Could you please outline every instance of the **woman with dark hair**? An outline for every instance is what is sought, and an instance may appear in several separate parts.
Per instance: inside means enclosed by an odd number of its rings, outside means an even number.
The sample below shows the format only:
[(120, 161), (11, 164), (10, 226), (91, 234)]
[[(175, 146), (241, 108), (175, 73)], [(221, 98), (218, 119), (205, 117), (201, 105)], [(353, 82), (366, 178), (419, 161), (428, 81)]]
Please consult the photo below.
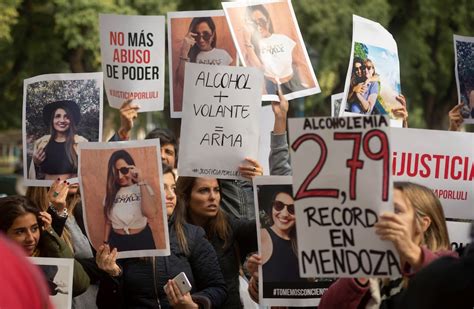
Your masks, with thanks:
[(79, 107), (74, 101), (67, 100), (51, 102), (43, 107), (43, 120), (46, 126), (50, 128), (50, 134), (45, 135), (34, 142), (32, 161), (29, 170), (29, 179), (39, 179), (54, 180), (58, 178), (65, 179), (76, 177), (78, 164), (77, 153), (77, 144), (80, 142), (88, 142), (85, 138), (76, 134), (77, 129), (81, 116)]
[(221, 269), (225, 279), (228, 291), (228, 297), (222, 308), (242, 308), (239, 292), (239, 269), (243, 257), (257, 249), (255, 220), (233, 219), (226, 214), (221, 208), (221, 199), (220, 186), (217, 178), (207, 178), (185, 177), (181, 176), (178, 180), (177, 185), (178, 201), (184, 205), (175, 211), (176, 220), (193, 224), (200, 226), (205, 230), (207, 237), (216, 251)]
[(154, 193), (152, 189), (144, 179), (140, 170), (136, 167), (133, 159), (127, 151), (123, 150), (116, 150), (111, 156), (108, 163), (107, 182), (106, 194), (104, 207), (105, 227), (104, 243), (108, 243), (119, 251), (154, 249), (156, 248), (150, 224), (158, 217), (158, 210), (154, 205)]
[(176, 83), (182, 86), (184, 81), (184, 72), (185, 62), (199, 63), (213, 65), (229, 65), (234, 61), (226, 50), (222, 49), (216, 48), (217, 38), (215, 23), (211, 17), (196, 17), (192, 19), (188, 31), (183, 41), (179, 56), (179, 61), (175, 76), (175, 83)]
[[(168, 219), (170, 246), (171, 252), (170, 256), (145, 258), (125, 259), (118, 262), (122, 270), (121, 271), (115, 260), (116, 250), (110, 251), (109, 245), (103, 245), (99, 250), (96, 258), (98, 266), (111, 274), (115, 273), (115, 277), (104, 278), (101, 282), (97, 303), (100, 308), (170, 308), (198, 308), (220, 308), (227, 295), (224, 279), (220, 270), (216, 254), (210, 243), (206, 239), (203, 229), (187, 223), (182, 218), (172, 214), (179, 211), (184, 205), (177, 202), (175, 191), (176, 187), (175, 177), (170, 166), (163, 164), (163, 181)], [(184, 271), (192, 286), (190, 293), (181, 294), (177, 286), (169, 280)], [(168, 284), (168, 289), (164, 289), (165, 284)]]
[(370, 115), (376, 103), (379, 92), (379, 77), (375, 69), (375, 65), (373, 61), (369, 59), (365, 59), (364, 64), (364, 75), (366, 79), (363, 83), (362, 91), (354, 92), (358, 102), (352, 102), (351, 107), (351, 112)]
[(283, 94), (299, 91), (308, 88), (302, 81), (297, 70), (301, 63), (297, 63), (298, 58), (295, 54), (296, 50), (296, 43), (286, 35), (274, 33), (274, 29), (271, 17), (264, 5), (247, 6), (247, 21), (248, 27), (244, 33), (244, 42), (245, 58), (250, 66), (259, 68), (263, 71), (265, 78), (265, 85), (267, 94), (277, 94), (279, 84)]
[[(37, 207), (26, 197), (18, 196), (9, 196), (11, 197), (0, 198), (0, 231), (5, 233), (7, 237), (14, 241), (23, 248), (27, 256), (40, 257), (73, 258), (75, 257), (70, 249), (51, 227), (51, 217), (48, 213), (39, 211)], [(80, 264), (74, 259), (73, 284), (73, 296), (77, 296), (85, 292), (89, 286), (89, 278)]]

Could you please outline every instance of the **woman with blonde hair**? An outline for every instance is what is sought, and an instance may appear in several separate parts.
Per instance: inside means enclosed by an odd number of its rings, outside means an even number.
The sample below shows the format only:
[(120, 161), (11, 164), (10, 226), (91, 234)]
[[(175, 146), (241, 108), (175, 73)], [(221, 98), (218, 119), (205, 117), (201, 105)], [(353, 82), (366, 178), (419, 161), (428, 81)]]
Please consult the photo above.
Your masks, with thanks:
[(393, 195), (394, 213), (385, 213), (379, 216), (379, 220), (375, 225), (376, 232), (381, 239), (392, 241), (399, 254), (401, 263), (402, 277), (394, 280), (366, 278), (340, 278), (326, 291), (320, 303), (319, 308), (397, 308), (401, 300), (400, 293), (408, 286), (410, 278), (419, 270), (426, 266), (439, 257), (444, 256), (456, 256), (455, 252), (449, 251), (450, 245), (444, 214), (440, 201), (430, 189), (414, 183), (406, 182), (395, 182)]

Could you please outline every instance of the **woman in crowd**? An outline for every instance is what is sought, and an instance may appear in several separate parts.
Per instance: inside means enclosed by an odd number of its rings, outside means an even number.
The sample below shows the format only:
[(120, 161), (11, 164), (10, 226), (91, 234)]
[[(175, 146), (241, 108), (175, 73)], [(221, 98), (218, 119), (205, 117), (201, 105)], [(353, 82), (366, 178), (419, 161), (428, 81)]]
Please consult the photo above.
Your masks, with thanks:
[[(9, 238), (21, 246), (24, 250), (27, 256), (40, 257), (75, 258), (69, 247), (56, 233), (51, 226), (51, 216), (45, 211), (40, 212), (36, 206), (31, 201), (25, 197), (19, 196), (11, 196), (0, 199), (0, 231), (4, 232)], [(73, 284), (73, 295), (76, 296), (85, 292), (89, 286), (89, 278), (80, 264), (75, 259), (74, 263)]]
[[(239, 270), (242, 259), (249, 253), (255, 251), (257, 247), (256, 242), (256, 228), (254, 220), (250, 221), (242, 219), (234, 219), (228, 216), (221, 208), (221, 194), (219, 182), (216, 178), (207, 178), (186, 177), (180, 176), (177, 183), (178, 200), (185, 205), (176, 212), (176, 220), (183, 221), (202, 227), (206, 232), (207, 237), (216, 251), (221, 269), (225, 279), (228, 290), (228, 297), (222, 308), (242, 308), (239, 293)], [(241, 168), (244, 174), (248, 176), (253, 173), (255, 168), (252, 166)]]
[(362, 84), (362, 87), (357, 87), (358, 91), (353, 92), (355, 93), (356, 102), (351, 102), (351, 112), (370, 115), (376, 103), (379, 91), (379, 85), (378, 76), (375, 70), (375, 66), (372, 60), (366, 59), (364, 62), (365, 76), (365, 80)]
[[(102, 245), (97, 254), (97, 264), (111, 275), (115, 275), (102, 280), (97, 302), (100, 308), (167, 308), (171, 306), (175, 308), (197, 308), (198, 304), (204, 307), (220, 307), (226, 298), (226, 289), (215, 251), (205, 237), (205, 233), (201, 228), (185, 223), (182, 216), (173, 216), (173, 212), (181, 212), (184, 205), (177, 203), (175, 191), (176, 186), (175, 177), (169, 166), (163, 164), (163, 177), (168, 220), (171, 256), (120, 260), (121, 270), (115, 261), (117, 249), (111, 251), (108, 245)], [(170, 280), (181, 272), (185, 272), (192, 286), (191, 292), (182, 295), (176, 285)], [(165, 291), (164, 286), (168, 283), (169, 288)]]
[(389, 280), (362, 278), (353, 279), (347, 278), (340, 278), (326, 291), (318, 308), (398, 308), (400, 300), (400, 292), (408, 286), (409, 280), (416, 272), (430, 263), (440, 256), (455, 255), (454, 252), (449, 251), (450, 245), (444, 216), (441, 203), (431, 190), (423, 186), (407, 182), (395, 182), (393, 197), (395, 212), (382, 214), (375, 226), (376, 232), (381, 239), (391, 241), (399, 253), (402, 269), (402, 277), (395, 280)]
[(108, 163), (107, 182), (104, 210), (105, 222), (105, 228), (104, 243), (108, 243), (119, 251), (153, 249), (157, 248), (150, 225), (160, 218), (158, 218), (158, 210), (155, 206), (155, 202), (153, 189), (148, 184), (141, 172), (136, 166), (132, 157), (126, 150), (116, 150), (111, 156)]
[(255, 5), (247, 7), (247, 21), (248, 27), (244, 32), (244, 50), (245, 58), (249, 66), (260, 68), (263, 72), (265, 77), (265, 85), (267, 94), (277, 94), (279, 84), (284, 94), (306, 89), (307, 85), (302, 81), (296, 68), (304, 64), (297, 61), (299, 58), (295, 55), (296, 51), (296, 43), (286, 35), (274, 33), (273, 23), (269, 13), (264, 5)]
[(50, 130), (50, 134), (42, 136), (34, 142), (33, 155), (29, 170), (29, 179), (41, 179), (54, 180), (58, 178), (65, 179), (76, 177), (78, 164), (77, 155), (77, 144), (88, 140), (76, 133), (81, 116), (79, 107), (74, 101), (68, 100), (63, 101), (55, 101), (44, 106), (43, 111), (43, 120), (45, 124)]
[(184, 72), (185, 62), (199, 63), (213, 65), (231, 65), (233, 59), (225, 49), (216, 48), (217, 40), (217, 36), (215, 23), (211, 17), (194, 17), (189, 26), (188, 32), (184, 38), (179, 56), (179, 61), (175, 76), (175, 83), (182, 87), (184, 82)]

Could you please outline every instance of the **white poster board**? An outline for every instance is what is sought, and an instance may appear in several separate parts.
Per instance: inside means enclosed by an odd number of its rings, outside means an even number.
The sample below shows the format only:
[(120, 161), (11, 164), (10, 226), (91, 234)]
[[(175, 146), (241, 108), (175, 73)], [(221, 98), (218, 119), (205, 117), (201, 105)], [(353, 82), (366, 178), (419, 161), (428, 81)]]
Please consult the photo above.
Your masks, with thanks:
[(456, 250), (458, 249), (467, 247), (471, 242), (471, 236), (470, 238), (471, 230), (471, 222), (466, 222), (446, 221), (447, 228), (452, 250)]
[(289, 119), (289, 131), (291, 158), (293, 170), (293, 190), (295, 198), (300, 275), (304, 277), (392, 277), (400, 274), (398, 255), (391, 242), (383, 241), (376, 235), (373, 226), (378, 219), (378, 215), (385, 211), (393, 211), (392, 198), (392, 185), (390, 171), (390, 156), (388, 118), (377, 116), (365, 117), (313, 118), (299, 118)]
[(257, 67), (264, 73), (265, 83), (262, 89), (263, 93), (262, 100), (267, 101), (279, 101), (277, 90), (279, 84), (286, 99), (289, 100), (316, 94), (321, 91), (308, 55), (294, 11), (290, 0), (252, 0), (248, 1), (221, 2), (232, 33), (233, 38), (243, 65), (249, 67)]
[(183, 99), (183, 118), (181, 123), (180, 156), (178, 164), (178, 174), (182, 176), (211, 177), (226, 179), (240, 179), (240, 173), (237, 166), (244, 163), (245, 157), (258, 158), (259, 126), (261, 103), (261, 88), (263, 81), (263, 75), (258, 69), (254, 68), (223, 66), (212, 66), (187, 62), (185, 72), (185, 85)]
[(68, 309), (72, 308), (73, 286), (74, 259), (60, 258), (29, 257), (31, 262), (39, 267), (45, 278), (49, 289), (50, 299), (55, 308), (61, 308)]
[(402, 104), (395, 98), (401, 93), (400, 82), (400, 72), (397, 45), (393, 37), (383, 26), (376, 22), (354, 15), (353, 16), (353, 36), (350, 60), (346, 77), (342, 106), (339, 114), (348, 116), (356, 114), (371, 115), (388, 115), (395, 120), (393, 109), (400, 108)]
[(474, 123), (474, 37), (454, 35), (453, 38), (454, 43), (455, 65), (455, 72), (458, 96), (458, 103), (462, 103), (461, 114), (463, 117), (465, 123)]
[(440, 200), (443, 207), (446, 218), (467, 219), (474, 219), (474, 135), (470, 133), (417, 129), (406, 129), (395, 128), (391, 131), (392, 163), (392, 172), (394, 181), (409, 181), (423, 185), (433, 190)]
[(104, 82), (107, 96), (110, 106), (114, 108), (120, 108), (125, 101), (131, 99), (140, 107), (139, 112), (158, 111), (163, 110), (164, 100), (165, 60), (165, 16), (139, 16), (104, 14), (99, 14), (102, 68), (104, 75)]
[(339, 117), (340, 113), (341, 106), (344, 93), (339, 93), (331, 95), (331, 117)]
[[(33, 77), (24, 80), (22, 118), (23, 156), (23, 171), (26, 186), (49, 186), (58, 178), (69, 181), (71, 183), (77, 183), (77, 144), (89, 141), (94, 142), (102, 141), (103, 87), (103, 72), (91, 73), (46, 74)], [(73, 149), (67, 147), (68, 143), (73, 143)]]

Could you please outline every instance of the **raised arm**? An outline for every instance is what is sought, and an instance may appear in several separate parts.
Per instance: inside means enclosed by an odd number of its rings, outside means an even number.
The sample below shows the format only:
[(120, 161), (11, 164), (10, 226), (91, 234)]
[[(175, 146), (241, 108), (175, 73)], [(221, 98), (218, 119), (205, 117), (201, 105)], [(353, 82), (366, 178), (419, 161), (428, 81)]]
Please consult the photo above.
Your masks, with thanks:
[(280, 102), (272, 102), (272, 108), (275, 118), (273, 131), (271, 134), (271, 148), (269, 157), (270, 175), (291, 175), (292, 171), (289, 159), (289, 152), (286, 127), (287, 116), (289, 104), (282, 94), (280, 88), (278, 93)]

